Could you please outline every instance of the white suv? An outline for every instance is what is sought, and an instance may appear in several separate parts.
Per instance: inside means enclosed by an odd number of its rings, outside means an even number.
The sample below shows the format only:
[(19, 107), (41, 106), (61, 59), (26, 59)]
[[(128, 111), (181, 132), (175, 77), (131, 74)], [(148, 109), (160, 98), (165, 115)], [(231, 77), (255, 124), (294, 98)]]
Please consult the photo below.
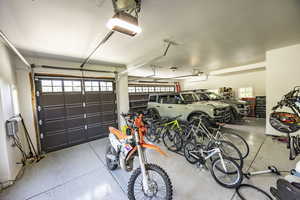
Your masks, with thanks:
[(191, 92), (183, 92), (181, 93), (155, 94), (150, 94), (148, 104), (148, 111), (154, 115), (158, 115), (162, 117), (175, 117), (179, 115), (182, 115), (180, 119), (190, 121), (193, 119), (203, 115), (207, 116), (219, 122), (229, 122), (231, 118), (230, 107), (229, 105), (221, 102), (207, 101), (199, 101), (198, 97), (195, 93)]

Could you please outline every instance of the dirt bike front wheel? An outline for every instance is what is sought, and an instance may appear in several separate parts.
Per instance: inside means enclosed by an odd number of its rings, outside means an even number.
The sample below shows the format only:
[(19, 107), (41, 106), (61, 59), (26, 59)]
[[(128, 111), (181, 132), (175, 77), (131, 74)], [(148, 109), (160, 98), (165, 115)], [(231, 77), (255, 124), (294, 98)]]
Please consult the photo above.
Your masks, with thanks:
[(143, 176), (141, 172), (141, 168), (137, 168), (132, 174), (129, 181), (128, 186), (128, 199), (131, 200), (153, 199), (172, 200), (173, 198), (173, 191), (172, 184), (168, 175), (162, 168), (157, 165), (153, 164), (146, 164), (145, 167), (149, 175), (149, 191), (144, 191), (143, 186)]

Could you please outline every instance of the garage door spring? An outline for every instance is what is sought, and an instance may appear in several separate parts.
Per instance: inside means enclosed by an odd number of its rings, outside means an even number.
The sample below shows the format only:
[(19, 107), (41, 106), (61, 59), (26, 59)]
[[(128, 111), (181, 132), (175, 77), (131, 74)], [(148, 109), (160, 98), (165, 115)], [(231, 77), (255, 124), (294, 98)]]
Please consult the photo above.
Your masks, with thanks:
[(296, 156), (300, 154), (300, 135), (296, 135), (298, 136), (289, 136), (289, 142), (288, 147), (290, 150), (290, 160), (294, 160), (296, 157)]

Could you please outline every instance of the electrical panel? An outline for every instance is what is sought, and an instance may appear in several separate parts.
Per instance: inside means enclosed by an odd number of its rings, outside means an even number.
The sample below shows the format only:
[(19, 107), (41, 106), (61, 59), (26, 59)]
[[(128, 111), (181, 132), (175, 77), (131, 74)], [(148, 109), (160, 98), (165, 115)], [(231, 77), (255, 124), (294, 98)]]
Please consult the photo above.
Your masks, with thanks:
[(13, 117), (15, 118), (12, 118), (6, 121), (6, 132), (8, 136), (13, 136), (17, 135), (17, 134), (19, 130), (18, 122), (21, 120), (17, 117)]

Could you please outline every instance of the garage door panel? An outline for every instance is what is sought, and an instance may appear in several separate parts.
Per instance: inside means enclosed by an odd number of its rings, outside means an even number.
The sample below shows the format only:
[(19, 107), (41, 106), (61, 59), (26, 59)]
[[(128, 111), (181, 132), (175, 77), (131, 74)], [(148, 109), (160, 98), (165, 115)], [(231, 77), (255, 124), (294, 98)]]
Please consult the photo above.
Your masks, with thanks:
[(85, 96), (86, 98), (86, 103), (91, 103), (95, 102), (98, 103), (100, 99), (100, 95), (99, 92), (86, 92)]
[(78, 104), (76, 105), (66, 106), (65, 110), (66, 108), (67, 117), (70, 117), (76, 115), (82, 115), (86, 112), (85, 111), (83, 107), (82, 104)]
[(41, 115), (42, 118), (44, 119), (51, 120), (60, 119), (64, 119), (65, 117), (65, 108), (63, 107), (45, 107), (47, 108), (42, 108)]
[(89, 124), (93, 124), (100, 123), (102, 120), (102, 114), (101, 116), (99, 112), (99, 115), (90, 116), (86, 118), (86, 123)]
[(113, 104), (107, 104), (100, 106), (102, 107), (102, 111), (105, 112), (111, 112), (114, 113), (112, 111), (116, 110), (115, 109), (115, 105)]
[(71, 128), (77, 128), (84, 127), (85, 123), (84, 119), (81, 115), (80, 117), (74, 118), (70, 118), (66, 119), (66, 125), (68, 129)]
[(45, 134), (48, 132), (56, 132), (61, 131), (65, 129), (65, 124), (63, 120), (53, 120), (49, 121), (44, 121), (43, 124), (43, 128), (45, 132)]
[(101, 124), (91, 124), (90, 126), (89, 124), (88, 131), (88, 139), (95, 139), (104, 137), (108, 136), (108, 130), (101, 126)]
[(68, 129), (68, 135), (69, 143), (71, 144), (75, 144), (80, 143), (86, 141), (87, 138), (86, 137), (85, 129), (83, 128), (78, 128), (74, 129)]
[(101, 110), (101, 104), (99, 103), (95, 104), (88, 104), (86, 105), (86, 109), (85, 110), (87, 114), (92, 113), (99, 113)]
[(40, 125), (42, 151), (48, 152), (58, 150), (69, 146), (108, 136), (108, 126), (112, 126), (116, 127), (116, 119), (117, 117), (115, 113), (116, 106), (114, 88), (112, 79), (110, 80), (89, 80), (62, 78), (63, 77), (47, 78), (41, 77), (36, 79), (38, 114), (39, 121), (41, 121)]
[(60, 149), (67, 146), (68, 144), (68, 139), (67, 135), (65, 131), (61, 132), (58, 132), (54, 134), (49, 135), (44, 137), (44, 139), (42, 143), (42, 148), (46, 150), (47, 151), (53, 151), (59, 149)]
[(106, 112), (102, 113), (103, 119), (103, 121), (111, 121), (115, 120), (115, 116), (114, 112), (108, 111), (110, 112)]
[(75, 104), (79, 103), (81, 104), (83, 100), (83, 98), (81, 92), (76, 92), (78, 93), (65, 93), (65, 103), (66, 105), (71, 104)]
[(40, 99), (40, 103), (45, 107), (53, 105), (64, 105), (65, 101), (64, 102), (64, 97), (63, 93), (56, 93), (48, 94), (50, 93), (45, 93), (41, 95)]

